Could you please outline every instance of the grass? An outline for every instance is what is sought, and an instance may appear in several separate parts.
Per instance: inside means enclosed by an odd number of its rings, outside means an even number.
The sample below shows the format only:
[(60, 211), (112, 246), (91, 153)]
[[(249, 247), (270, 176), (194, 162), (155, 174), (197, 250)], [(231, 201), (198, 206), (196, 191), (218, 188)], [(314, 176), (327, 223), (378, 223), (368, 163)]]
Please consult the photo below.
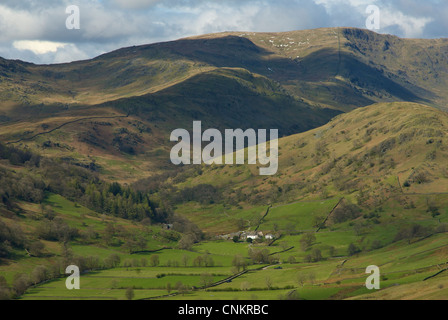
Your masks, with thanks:
[[(378, 299), (390, 297), (405, 297), (404, 291), (399, 289), (411, 286), (424, 287), (422, 294), (414, 297), (443, 297), (443, 287), (437, 289), (434, 281), (422, 284), (422, 280), (440, 270), (438, 266), (446, 264), (448, 256), (448, 250), (445, 243), (446, 234), (440, 234), (409, 244), (405, 241), (397, 242), (380, 249), (363, 253), (350, 257), (342, 256), (335, 258), (326, 257), (318, 263), (306, 263), (301, 260), (305, 253), (297, 246), (286, 253), (280, 254), (280, 262), (292, 254), (297, 258), (297, 262), (292, 264), (286, 262), (272, 266), (254, 265), (250, 267), (248, 272), (227, 283), (205, 290), (194, 290), (182, 295), (172, 288), (176, 295), (165, 299), (195, 300), (200, 299), (280, 299), (295, 289), (302, 299), (315, 300), (351, 298)], [(222, 240), (204, 242), (195, 246), (192, 252), (177, 250), (164, 250), (158, 253), (160, 257), (160, 267), (123, 267), (92, 272), (82, 275), (81, 290), (76, 292), (65, 289), (64, 279), (55, 280), (29, 290), (23, 299), (125, 299), (125, 290), (133, 286), (136, 299), (164, 296), (168, 294), (166, 288), (169, 283), (173, 288), (178, 281), (189, 286), (201, 287), (203, 274), (212, 274), (212, 281), (219, 281), (232, 275), (231, 260), (236, 253), (247, 257), (248, 244)], [(342, 252), (336, 240), (342, 245), (353, 240), (352, 235), (347, 238), (343, 237), (341, 232), (324, 232), (316, 234), (317, 240), (313, 247), (321, 247), (334, 245)], [(365, 268), (372, 264), (381, 267), (381, 289), (377, 291), (370, 291), (365, 288)], [(193, 267), (190, 259), (207, 253), (219, 262), (215, 267)], [(168, 267), (164, 264), (171, 259), (180, 260), (182, 255), (189, 255), (188, 266)], [(301, 236), (287, 236), (283, 240), (294, 244)], [(267, 247), (272, 253), (281, 249), (277, 246)], [(74, 250), (90, 254), (87, 249), (74, 247)], [(149, 255), (133, 255), (128, 258), (140, 259)], [(442, 285), (447, 277), (443, 275), (439, 277)], [(297, 281), (300, 277), (304, 279), (302, 284)], [(272, 288), (268, 288), (268, 283), (272, 283)]]
[[(82, 290), (66, 291), (63, 278), (31, 288), (22, 299), (124, 299), (126, 287), (135, 287), (136, 300), (167, 295), (166, 285), (180, 282), (191, 287), (200, 286), (203, 274), (210, 273), (216, 282), (233, 274), (232, 263), (235, 254), (248, 258), (249, 248), (265, 249), (279, 258), (280, 265), (249, 265), (249, 272), (208, 290), (194, 290), (184, 295), (178, 294), (168, 299), (277, 299), (296, 289), (302, 299), (389, 298), (446, 298), (447, 275), (443, 274), (426, 282), (424, 278), (447, 266), (446, 233), (394, 242), (397, 231), (414, 223), (433, 228), (448, 222), (447, 166), (446, 131), (448, 120), (446, 113), (419, 104), (407, 102), (375, 104), (335, 118), (324, 126), (312, 129), (336, 115), (322, 107), (346, 111), (381, 99), (375, 91), (370, 98), (357, 93), (375, 87), (382, 94), (389, 89), (373, 85), (392, 84), (371, 68), (350, 56), (351, 49), (343, 44), (362, 42), (357, 32), (333, 33), (331, 28), (309, 33), (261, 34), (246, 37), (265, 50), (258, 50), (248, 41), (227, 33), (208, 43), (212, 54), (208, 56), (194, 49), (199, 40), (183, 41), (185, 52), (181, 62), (172, 51), (176, 44), (163, 44), (161, 51), (147, 49), (145, 58), (128, 64), (129, 58), (139, 55), (126, 49), (97, 60), (60, 66), (61, 72), (73, 77), (81, 66), (94, 73), (83, 84), (91, 87), (88, 95), (82, 87), (69, 101), (92, 105), (70, 105), (67, 111), (62, 106), (22, 107), (3, 110), (14, 119), (0, 128), (0, 135), (9, 141), (43, 131), (44, 124), (52, 128), (72, 120), (99, 114), (124, 116), (133, 105), (130, 117), (111, 120), (108, 124), (101, 121), (81, 121), (23, 143), (49, 157), (68, 157), (85, 165), (94, 161), (100, 166), (99, 175), (109, 180), (131, 183), (138, 179), (172, 170), (164, 142), (171, 128), (190, 127), (192, 119), (202, 115), (210, 127), (242, 127), (249, 119), (252, 127), (281, 127), (286, 135), (308, 129), (312, 130), (280, 139), (279, 174), (268, 178), (259, 176), (255, 166), (203, 166), (201, 173), (182, 177), (183, 172), (164, 183), (180, 189), (204, 183), (214, 185), (222, 198), (207, 205), (191, 202), (174, 207), (176, 213), (187, 217), (205, 231), (207, 240), (193, 246), (192, 251), (178, 250), (176, 242), (162, 238), (160, 224), (147, 227), (129, 221), (103, 216), (58, 195), (49, 194), (43, 203), (71, 226), (85, 232), (89, 227), (101, 236), (90, 243), (79, 240), (69, 243), (74, 255), (105, 257), (116, 253), (121, 259), (121, 267), (82, 274)], [(44, 241), (46, 257), (32, 258), (20, 249), (0, 266), (0, 271), (10, 285), (17, 273), (30, 274), (36, 266), (54, 263), (62, 254), (62, 243)], [(109, 222), (135, 234), (144, 234), (149, 251), (169, 247), (156, 253), (129, 254), (123, 247), (104, 245), (101, 235)], [(341, 197), (363, 209), (360, 216), (350, 221), (334, 224), (331, 217), (325, 227), (315, 234), (316, 240), (307, 251), (301, 249), (300, 240), (304, 231), (316, 231), (316, 218), (325, 219)], [(20, 213), (1, 220), (20, 225), (33, 240), (37, 239), (36, 230), (43, 221), (40, 206), (20, 201)], [(213, 235), (253, 229), (283, 236), (271, 246), (266, 242), (252, 244), (214, 239)], [(255, 63), (247, 70), (221, 52), (220, 42), (240, 47)], [(368, 291), (364, 286), (366, 265), (379, 265), (383, 277), (381, 291)], [(396, 71), (395, 58), (374, 48), (366, 53), (366, 58), (385, 66)], [(36, 102), (65, 101), (68, 97), (55, 77), (56, 95), (51, 97), (27, 97)], [(354, 85), (351, 71), (357, 67), (365, 75), (366, 89)], [(136, 147), (136, 155), (125, 154), (115, 142), (118, 137)], [(392, 85), (391, 99), (412, 98), (407, 91)], [(194, 259), (207, 255), (213, 259), (214, 267), (195, 266)], [(323, 259), (313, 264), (304, 260), (315, 248), (321, 251)], [(286, 45), (286, 37), (308, 43), (296, 51)], [(424, 85), (419, 79), (418, 65), (406, 67), (416, 84)], [(142, 259), (150, 260), (153, 255), (159, 256), (158, 267), (143, 267)], [(348, 246), (353, 243), (363, 251), (348, 257)], [(432, 217), (428, 210), (429, 203), (437, 205), (440, 215)], [(53, 67), (30, 66), (31, 71), (52, 71)], [(127, 76), (131, 83), (122, 83), (116, 75), (118, 71)], [(267, 76), (267, 63), (278, 71), (275, 75)], [(394, 48), (407, 55), (404, 45), (396, 43)], [(136, 73), (136, 69), (153, 75), (141, 78)], [(302, 56), (303, 61), (290, 60), (293, 53)], [(420, 171), (425, 177), (423, 182), (415, 177)], [(117, 136), (117, 127), (128, 133)], [(380, 248), (372, 248), (373, 241), (379, 241)], [(305, 276), (304, 284), (299, 284), (298, 277)], [(341, 40), (344, 53), (337, 52)], [(123, 267), (134, 262), (140, 267)], [(269, 214), (260, 221), (270, 204)], [(436, 87), (446, 88), (442, 80)], [(308, 109), (318, 102), (320, 108)], [(299, 73), (304, 79), (291, 78)], [(45, 147), (47, 141), (54, 143), (51, 147)], [(277, 253), (288, 246), (288, 252)], [(411, 185), (402, 188), (405, 180)], [(148, 131), (138, 131), (146, 125)], [(296, 263), (288, 263), (291, 256)], [(107, 72), (97, 72), (107, 67)]]
[(302, 202), (281, 206), (271, 208), (268, 215), (263, 220), (259, 230), (264, 231), (264, 230), (271, 231), (275, 229), (274, 226), (275, 224), (277, 229), (284, 230), (292, 226), (293, 226), (295, 230), (315, 230), (316, 228), (313, 224), (315, 218), (321, 218), (321, 222), (323, 221), (340, 199), (335, 198), (331, 199), (311, 202)]

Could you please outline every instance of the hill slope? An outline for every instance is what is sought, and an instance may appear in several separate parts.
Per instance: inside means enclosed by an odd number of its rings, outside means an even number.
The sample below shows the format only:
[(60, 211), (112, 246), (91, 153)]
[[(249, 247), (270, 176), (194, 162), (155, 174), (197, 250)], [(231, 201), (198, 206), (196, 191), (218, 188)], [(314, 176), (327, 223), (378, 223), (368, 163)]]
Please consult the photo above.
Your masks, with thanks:
[(193, 120), (202, 120), (206, 126), (220, 128), (279, 128), (281, 136), (302, 132), (325, 124), (335, 115), (377, 102), (392, 101), (411, 101), (420, 102), (443, 109), (446, 105), (446, 95), (448, 60), (446, 52), (447, 40), (421, 40), (403, 39), (352, 28), (334, 28), (277, 33), (225, 33), (208, 35), (169, 42), (121, 49), (90, 60), (58, 65), (35, 65), (18, 61), (0, 59), (0, 102), (1, 140), (32, 148), (46, 155), (72, 159), (85, 165), (94, 161), (107, 177), (124, 181), (134, 181), (144, 170), (144, 175), (169, 169), (167, 142), (170, 132), (175, 128), (190, 128)]
[[(195, 186), (206, 184), (213, 186), (218, 190), (216, 200), (226, 204), (237, 203), (246, 208), (265, 206), (270, 204), (325, 199), (336, 197), (345, 197), (365, 208), (373, 209), (383, 206), (391, 199), (401, 198), (400, 202), (410, 205), (411, 201), (407, 196), (420, 195), (429, 199), (445, 194), (448, 186), (448, 167), (445, 162), (448, 150), (446, 146), (448, 119), (448, 113), (423, 105), (403, 102), (377, 104), (338, 116), (327, 124), (307, 132), (279, 139), (279, 169), (276, 175), (267, 177), (259, 175), (258, 165), (218, 166), (203, 166), (200, 175), (191, 174), (180, 183), (174, 184), (181, 190)], [(219, 219), (221, 212), (226, 210), (205, 206), (215, 214), (208, 215), (208, 219)], [(199, 215), (197, 220), (192, 219), (199, 224), (203, 223)], [(235, 228), (238, 214), (232, 220)], [(185, 209), (180, 205), (179, 212)]]

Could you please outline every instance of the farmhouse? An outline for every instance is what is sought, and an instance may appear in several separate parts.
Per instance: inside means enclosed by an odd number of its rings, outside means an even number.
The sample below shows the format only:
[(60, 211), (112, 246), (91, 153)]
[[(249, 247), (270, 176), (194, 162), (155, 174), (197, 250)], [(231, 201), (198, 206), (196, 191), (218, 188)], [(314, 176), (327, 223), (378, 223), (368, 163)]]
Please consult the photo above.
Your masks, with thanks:
[(244, 232), (242, 235), (242, 237), (244, 240), (251, 239), (253, 240), (264, 237), (262, 232), (247, 232), (249, 233)]

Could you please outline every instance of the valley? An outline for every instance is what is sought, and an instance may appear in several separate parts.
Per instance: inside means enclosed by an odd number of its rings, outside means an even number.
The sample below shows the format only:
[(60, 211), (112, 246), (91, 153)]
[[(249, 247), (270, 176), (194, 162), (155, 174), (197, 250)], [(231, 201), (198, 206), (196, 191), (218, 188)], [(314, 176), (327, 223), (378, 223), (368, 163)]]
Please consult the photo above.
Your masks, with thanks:
[[(252, 33), (228, 32), (122, 49), (89, 60), (59, 65), (35, 65), (19, 61), (0, 59), (0, 299), (47, 300), (178, 300), (239, 300), (444, 299), (448, 298), (448, 162), (448, 122), (446, 89), (448, 69), (448, 40), (403, 39), (354, 28), (326, 28), (282, 33)], [(174, 129), (189, 128), (200, 119), (203, 131), (213, 128), (221, 132), (230, 129), (278, 129), (278, 169), (274, 175), (260, 175), (261, 163), (235, 164), (223, 161), (174, 165), (169, 153), (178, 141), (169, 139)], [(81, 270), (81, 290), (66, 290), (65, 266), (75, 263)], [(380, 290), (366, 289), (366, 268), (371, 265), (380, 267)], [(251, 155), (247, 148), (235, 153)]]

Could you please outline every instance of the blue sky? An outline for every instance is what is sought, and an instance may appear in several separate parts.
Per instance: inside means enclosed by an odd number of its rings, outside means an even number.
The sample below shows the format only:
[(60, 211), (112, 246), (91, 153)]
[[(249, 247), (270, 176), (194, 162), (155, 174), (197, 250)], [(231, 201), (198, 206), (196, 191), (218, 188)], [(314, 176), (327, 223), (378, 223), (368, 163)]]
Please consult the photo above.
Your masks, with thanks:
[[(0, 4), (0, 57), (12, 59), (19, 59), (36, 63), (58, 63), (91, 58), (103, 53), (125, 46), (137, 45), (177, 39), (188, 36), (225, 31), (255, 31), (253, 32), (298, 30), (325, 27), (341, 27), (345, 26), (365, 28), (368, 15), (366, 8), (370, 5), (376, 5), (380, 10), (380, 28), (377, 32), (394, 34), (401, 37), (435, 38), (448, 37), (448, 0), (421, 1), (417, 0), (233, 0), (59, 0), (2, 0)], [(77, 5), (80, 11), (80, 30), (68, 30), (65, 23), (68, 16), (65, 8), (70, 5)]]

